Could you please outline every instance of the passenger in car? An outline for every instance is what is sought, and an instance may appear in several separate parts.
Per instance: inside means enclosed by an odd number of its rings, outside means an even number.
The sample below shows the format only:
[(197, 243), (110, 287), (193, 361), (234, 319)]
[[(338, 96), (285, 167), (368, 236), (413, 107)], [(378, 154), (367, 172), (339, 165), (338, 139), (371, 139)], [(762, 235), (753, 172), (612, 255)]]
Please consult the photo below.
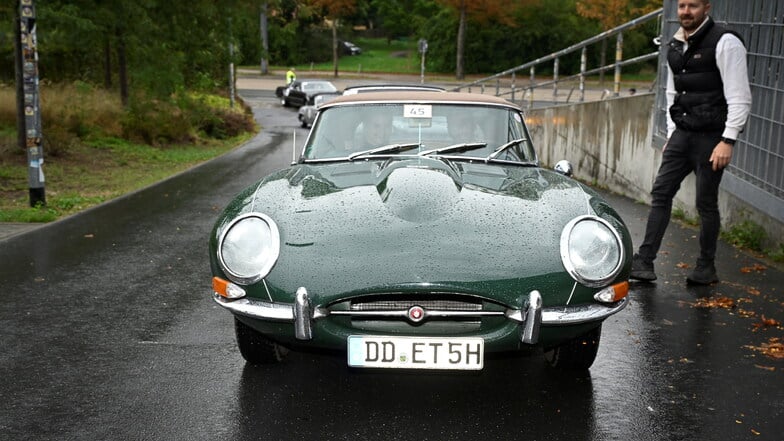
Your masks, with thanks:
[(358, 149), (366, 149), (378, 147), (388, 144), (393, 127), (391, 116), (385, 113), (379, 112), (368, 113), (362, 120), (361, 127), (361, 141)]
[(467, 112), (453, 112), (447, 116), (447, 129), (452, 143), (474, 142), (483, 141), (480, 128), (479, 127), (471, 114)]

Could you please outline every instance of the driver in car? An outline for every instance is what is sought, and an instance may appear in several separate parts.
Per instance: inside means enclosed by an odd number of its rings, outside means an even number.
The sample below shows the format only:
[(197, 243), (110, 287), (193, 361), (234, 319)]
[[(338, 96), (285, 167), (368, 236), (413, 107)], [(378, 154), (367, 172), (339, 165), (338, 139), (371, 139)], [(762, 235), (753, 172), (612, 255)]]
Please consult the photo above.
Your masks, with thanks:
[(390, 114), (379, 112), (372, 112), (365, 116), (362, 121), (362, 138), (361, 145), (356, 146), (361, 150), (383, 146), (389, 144), (389, 140), (392, 133), (392, 119)]

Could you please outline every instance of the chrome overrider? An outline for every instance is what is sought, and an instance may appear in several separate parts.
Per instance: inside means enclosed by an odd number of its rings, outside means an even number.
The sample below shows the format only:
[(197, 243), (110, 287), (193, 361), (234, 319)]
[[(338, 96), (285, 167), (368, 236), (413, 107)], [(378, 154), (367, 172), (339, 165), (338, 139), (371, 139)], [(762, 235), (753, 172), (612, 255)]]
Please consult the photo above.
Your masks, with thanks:
[[(523, 343), (534, 344), (538, 342), (540, 326), (562, 326), (593, 322), (603, 320), (623, 309), (628, 303), (628, 299), (624, 298), (617, 302), (609, 304), (588, 304), (572, 306), (542, 307), (542, 298), (540, 293), (535, 290), (529, 293), (526, 300), (520, 309), (508, 309), (504, 311), (465, 311), (425, 310), (426, 317), (461, 317), (504, 316), (508, 319), (520, 323), (520, 338)], [(296, 291), (294, 304), (286, 303), (276, 303), (246, 298), (229, 300), (214, 292), (213, 300), (219, 305), (235, 314), (257, 319), (294, 323), (295, 338), (299, 340), (311, 340), (313, 336), (313, 321), (332, 315), (399, 317), (403, 319), (407, 316), (408, 310), (392, 311), (333, 311), (312, 305), (307, 291), (303, 286)]]

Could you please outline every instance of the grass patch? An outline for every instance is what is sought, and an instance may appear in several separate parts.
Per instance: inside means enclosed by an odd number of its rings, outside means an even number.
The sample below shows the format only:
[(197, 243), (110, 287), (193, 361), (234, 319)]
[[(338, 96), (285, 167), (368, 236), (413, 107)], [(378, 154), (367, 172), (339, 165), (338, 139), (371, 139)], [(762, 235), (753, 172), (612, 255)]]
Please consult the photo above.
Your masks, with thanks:
[(758, 252), (763, 252), (763, 244), (767, 237), (765, 230), (760, 225), (748, 220), (732, 225), (729, 229), (721, 231), (721, 236), (724, 240), (737, 247), (749, 249)]
[[(360, 38), (352, 41), (362, 49), (362, 53), (354, 56), (342, 55), (339, 59), (338, 65), (339, 71), (360, 73), (371, 72), (378, 72), (408, 74), (420, 74), (420, 56), (418, 52), (416, 41), (393, 40), (388, 43), (386, 39), (366, 38)], [(326, 62), (295, 66), (298, 73), (303, 77), (309, 70), (330, 72), (335, 69), (332, 61)]]
[(20, 160), (10, 161), (0, 156), (0, 222), (48, 222), (77, 212), (152, 184), (226, 152), (250, 138), (253, 134), (246, 134), (234, 138), (190, 145), (174, 145), (161, 149), (146, 145), (131, 143), (111, 138), (104, 142), (93, 140), (88, 144), (71, 145), (66, 155), (46, 159), (44, 167), (47, 206), (40, 208), (30, 208), (27, 172), (23, 155), (18, 155)]
[(29, 207), (28, 173), (26, 152), (17, 146), (15, 95), (13, 88), (0, 85), (0, 222), (50, 222), (152, 184), (224, 153), (252, 137), (256, 130), (252, 115), (242, 104), (232, 109), (227, 97), (205, 94), (187, 94), (164, 101), (139, 97), (136, 106), (124, 109), (116, 95), (80, 82), (59, 85), (42, 85), (41, 92), (46, 207)]

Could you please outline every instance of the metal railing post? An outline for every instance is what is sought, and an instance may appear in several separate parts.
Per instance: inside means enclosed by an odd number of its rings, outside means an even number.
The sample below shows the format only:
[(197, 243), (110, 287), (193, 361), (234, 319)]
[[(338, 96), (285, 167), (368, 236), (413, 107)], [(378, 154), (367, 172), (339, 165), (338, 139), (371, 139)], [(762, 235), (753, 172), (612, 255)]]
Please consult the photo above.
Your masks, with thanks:
[(511, 80), (511, 101), (514, 102), (515, 100), (515, 73), (513, 70)]
[(615, 68), (614, 87), (614, 96), (618, 97), (620, 93), (621, 73), (621, 67), (623, 48), (623, 33), (618, 33), (617, 37), (616, 46)]
[(559, 67), (559, 58), (555, 58), (554, 62), (554, 66), (553, 71), (554, 69), (553, 78), (553, 101), (556, 102), (558, 101), (558, 96), (557, 98), (558, 90)]
[(587, 63), (587, 47), (583, 47), (581, 53), (580, 71), (579, 82), (579, 88), (580, 94), (579, 101), (584, 103), (585, 93), (585, 74)]
[(529, 105), (529, 109), (533, 107), (534, 98), (535, 82), (535, 67), (531, 65), (530, 70), (530, 84)]

